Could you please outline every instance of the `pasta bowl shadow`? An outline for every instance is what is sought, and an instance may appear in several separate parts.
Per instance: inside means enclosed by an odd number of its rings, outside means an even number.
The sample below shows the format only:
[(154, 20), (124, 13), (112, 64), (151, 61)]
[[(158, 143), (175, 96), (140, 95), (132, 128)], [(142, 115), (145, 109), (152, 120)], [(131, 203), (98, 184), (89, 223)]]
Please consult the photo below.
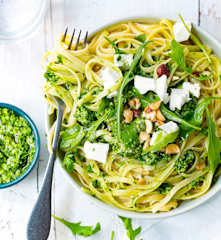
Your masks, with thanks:
[[(173, 216), (184, 213), (192, 209), (197, 207), (205, 202), (214, 196), (218, 192), (221, 190), (221, 178), (218, 179), (215, 185), (213, 185), (211, 189), (204, 195), (196, 199), (192, 200), (188, 200), (180, 204), (177, 208), (172, 210), (168, 212), (163, 212), (154, 214), (149, 212), (145, 213), (123, 210), (114, 206), (108, 204), (86, 193), (81, 190), (82, 185), (77, 180), (74, 176), (68, 173), (62, 166), (62, 161), (59, 153), (56, 161), (64, 175), (68, 180), (74, 188), (83, 194), (91, 201), (102, 208), (106, 210), (121, 216), (140, 219), (158, 219), (165, 218)], [(193, 24), (193, 30), (203, 42), (205, 44), (209, 45), (213, 50), (216, 55), (221, 59), (221, 44), (212, 36), (201, 28)], [(116, 21), (110, 23), (99, 28), (90, 34), (90, 39), (96, 34), (102, 30), (113, 25), (130, 20), (146, 23), (150, 23), (159, 22), (160, 18), (135, 17), (120, 19)], [(49, 135), (54, 120), (53, 117), (48, 115), (48, 107), (47, 105), (45, 110), (46, 130)]]

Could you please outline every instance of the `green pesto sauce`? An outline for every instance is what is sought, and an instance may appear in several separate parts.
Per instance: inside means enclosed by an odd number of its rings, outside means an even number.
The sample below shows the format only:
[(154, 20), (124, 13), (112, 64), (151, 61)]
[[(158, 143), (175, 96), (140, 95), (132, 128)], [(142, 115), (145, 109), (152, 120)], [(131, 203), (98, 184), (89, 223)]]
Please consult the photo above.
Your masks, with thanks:
[(18, 115), (13, 111), (6, 108), (0, 108), (0, 184), (4, 183), (8, 183), (12, 181), (21, 175), (26, 171), (33, 159), (35, 152), (34, 136), (31, 128), (26, 120), (22, 117)]

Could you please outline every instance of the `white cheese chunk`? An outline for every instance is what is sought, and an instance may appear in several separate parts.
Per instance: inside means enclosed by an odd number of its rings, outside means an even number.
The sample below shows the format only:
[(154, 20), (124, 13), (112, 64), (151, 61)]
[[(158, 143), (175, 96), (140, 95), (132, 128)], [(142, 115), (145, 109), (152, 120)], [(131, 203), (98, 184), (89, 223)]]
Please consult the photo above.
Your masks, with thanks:
[(165, 93), (163, 100), (163, 101), (166, 105), (169, 101), (170, 99), (170, 97), (168, 93)]
[(103, 82), (104, 90), (107, 90), (113, 87), (116, 83), (119, 78), (119, 76), (118, 72), (117, 72), (111, 68), (110, 67), (106, 67), (102, 69), (101, 68), (100, 75), (101, 79)]
[(176, 108), (180, 110), (181, 110), (182, 106), (187, 102), (190, 100), (189, 95), (189, 91), (183, 90), (185, 89), (172, 89), (170, 97), (169, 107), (173, 112)]
[[(190, 36), (190, 34), (185, 27), (183, 23), (178, 21), (174, 24), (173, 29), (174, 37), (177, 42), (182, 42), (188, 40)], [(187, 21), (185, 21), (186, 24), (190, 31), (192, 26), (191, 22)]]
[(147, 93), (149, 91), (155, 91), (156, 87), (156, 80), (152, 78), (143, 77), (143, 76), (136, 75), (134, 80), (134, 84), (135, 88), (137, 88), (140, 93), (143, 94)]
[(133, 61), (133, 55), (131, 54), (115, 54), (114, 57), (114, 64), (116, 67), (120, 67), (125, 70), (128, 70), (130, 67)]
[(106, 162), (107, 157), (109, 149), (109, 144), (103, 143), (91, 143), (87, 141), (86, 141), (84, 145), (84, 152), (87, 159), (89, 159), (97, 161), (102, 163), (105, 164)]
[(178, 130), (179, 129), (178, 125), (174, 122), (172, 121), (170, 121), (160, 126), (159, 127), (159, 128), (168, 134), (169, 134)]
[(165, 103), (169, 102), (168, 101), (168, 97), (167, 90), (168, 86), (167, 81), (167, 77), (166, 75), (162, 75), (161, 77), (156, 80), (156, 90), (155, 90), (157, 95), (158, 95), (162, 102), (163, 101)]
[(184, 82), (182, 87), (183, 87), (184, 90), (188, 91), (196, 97), (199, 98), (200, 94), (200, 85), (201, 84), (197, 83), (192, 84), (188, 82)]

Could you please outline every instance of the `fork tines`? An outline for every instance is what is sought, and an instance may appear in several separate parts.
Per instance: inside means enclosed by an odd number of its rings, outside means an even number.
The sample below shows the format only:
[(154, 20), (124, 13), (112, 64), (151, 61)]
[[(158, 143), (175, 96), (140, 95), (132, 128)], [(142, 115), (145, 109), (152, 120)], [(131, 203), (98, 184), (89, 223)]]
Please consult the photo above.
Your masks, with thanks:
[[(77, 50), (80, 42), (80, 38), (81, 36), (82, 30), (80, 30), (78, 35), (74, 50)], [(73, 41), (76, 30), (74, 28), (72, 35), (71, 34), (71, 38), (70, 42), (68, 46), (68, 50), (71, 50), (71, 48)], [(87, 47), (86, 46), (88, 35), (88, 31), (87, 31), (84, 38), (83, 43), (83, 48)], [(68, 27), (66, 27), (62, 40), (62, 42), (65, 42), (66, 36), (67, 38)]]

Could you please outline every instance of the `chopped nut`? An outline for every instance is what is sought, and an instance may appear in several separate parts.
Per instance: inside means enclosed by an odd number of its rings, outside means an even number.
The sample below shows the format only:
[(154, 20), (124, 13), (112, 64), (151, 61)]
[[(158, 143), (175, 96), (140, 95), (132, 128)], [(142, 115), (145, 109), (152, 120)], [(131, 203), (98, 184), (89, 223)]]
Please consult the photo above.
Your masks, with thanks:
[(139, 98), (135, 97), (135, 98), (130, 99), (128, 103), (131, 108), (134, 109), (138, 110), (141, 106), (141, 103)]
[(149, 106), (151, 110), (158, 110), (160, 108), (161, 102), (162, 101), (156, 101), (158, 102), (151, 103)]
[(153, 111), (149, 113), (145, 113), (144, 111), (144, 117), (147, 119), (151, 120), (153, 122), (157, 120), (156, 117), (156, 111)]
[(172, 79), (172, 81), (175, 81), (179, 79), (179, 77), (177, 76), (173, 76)]
[(152, 111), (150, 107), (148, 105), (144, 110), (145, 113), (150, 113)]
[(165, 121), (166, 120), (161, 111), (159, 110), (157, 110), (157, 119), (161, 121)]
[(145, 149), (149, 148), (150, 144), (150, 136), (149, 134), (144, 144), (143, 149), (143, 150), (147, 150)]
[(166, 154), (176, 154), (180, 152), (180, 149), (178, 145), (176, 144), (169, 144), (168, 146), (167, 144), (166, 150)]
[(148, 134), (152, 132), (153, 128), (153, 125), (151, 121), (147, 119), (145, 120), (146, 130), (146, 131)]
[(140, 131), (139, 138), (140, 143), (141, 143), (145, 142), (148, 138), (149, 136), (147, 132), (142, 131), (141, 133)]
[(124, 122), (126, 123), (130, 123), (133, 119), (133, 111), (132, 111), (129, 109), (125, 109), (123, 113), (124, 119), (125, 117)]
[(158, 120), (157, 119), (156, 124), (158, 127), (164, 124), (164, 122), (160, 120)]
[(204, 162), (197, 164), (196, 167), (197, 170), (201, 170), (206, 167), (206, 166), (205, 162)]

